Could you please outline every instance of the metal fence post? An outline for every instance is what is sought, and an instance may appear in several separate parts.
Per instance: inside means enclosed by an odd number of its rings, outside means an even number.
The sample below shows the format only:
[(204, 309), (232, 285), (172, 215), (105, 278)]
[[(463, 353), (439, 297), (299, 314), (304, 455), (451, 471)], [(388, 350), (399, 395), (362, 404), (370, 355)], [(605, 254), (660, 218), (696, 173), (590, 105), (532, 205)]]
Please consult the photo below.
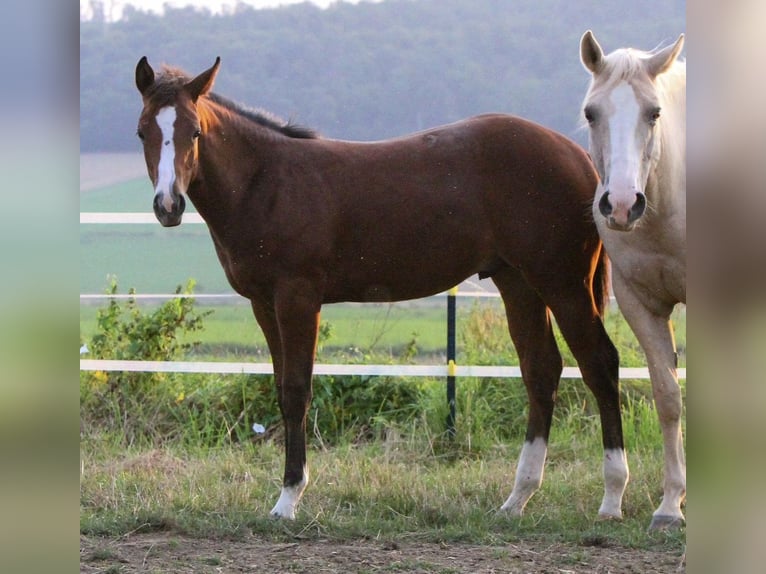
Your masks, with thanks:
[(448, 364), (447, 389), (447, 401), (449, 409), (448, 415), (446, 421), (447, 433), (450, 438), (454, 438), (456, 431), (455, 423), (456, 421), (456, 381), (455, 375), (456, 345), (456, 298), (458, 287), (456, 286), (449, 290), (447, 300), (447, 358)]

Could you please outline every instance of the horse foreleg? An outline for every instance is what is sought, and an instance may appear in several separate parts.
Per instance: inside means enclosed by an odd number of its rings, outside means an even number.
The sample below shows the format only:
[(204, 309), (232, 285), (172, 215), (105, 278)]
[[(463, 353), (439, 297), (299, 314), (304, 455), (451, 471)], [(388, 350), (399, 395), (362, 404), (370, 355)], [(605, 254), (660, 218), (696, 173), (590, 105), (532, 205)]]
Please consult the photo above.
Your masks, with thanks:
[[(282, 366), (283, 360), (282, 343), (273, 302), (262, 299), (252, 299), (251, 304), (255, 317), (265, 336), (272, 360), (277, 399), (280, 412), (284, 422), (285, 418), (285, 410), (283, 404), (283, 375), (284, 371)], [(270, 513), (276, 517), (282, 517), (293, 518), (297, 502), (290, 503), (291, 496), (289, 492), (285, 493), (284, 488), (278, 502)]]
[(628, 286), (615, 273), (614, 290), (620, 309), (645, 353), (651, 380), (654, 400), (663, 436), (664, 458), (664, 481), (662, 502), (653, 514), (650, 529), (659, 529), (680, 526), (685, 520), (681, 507), (686, 495), (686, 467), (681, 424), (682, 406), (681, 390), (677, 379), (675, 343), (668, 313), (659, 315), (652, 312), (643, 305)]
[(251, 299), (251, 306), (255, 317), (265, 337), (272, 360), (274, 376), (274, 381), (277, 388), (277, 398), (281, 414), (283, 413), (281, 390), (282, 363), (283, 358), (282, 351), (282, 346), (275, 311), (272, 302), (260, 299)]
[(509, 331), (518, 355), (529, 402), (529, 412), (526, 436), (519, 459), (512, 492), (500, 509), (520, 517), (529, 499), (542, 485), (549, 435), (556, 393), (562, 369), (562, 360), (553, 333), (547, 308), (538, 295), (516, 270), (506, 269), (492, 278), (501, 293), (505, 304)]
[(306, 419), (312, 395), (312, 385), (311, 381), (318, 329), (320, 305), (306, 295), (312, 290), (296, 288), (281, 294), (276, 300), (276, 315), (282, 352), (281, 373), (278, 389), (285, 430), (285, 462), (283, 482), (280, 496), (271, 513), (275, 517), (294, 519), (296, 508), (308, 483), (309, 477), (306, 454)]

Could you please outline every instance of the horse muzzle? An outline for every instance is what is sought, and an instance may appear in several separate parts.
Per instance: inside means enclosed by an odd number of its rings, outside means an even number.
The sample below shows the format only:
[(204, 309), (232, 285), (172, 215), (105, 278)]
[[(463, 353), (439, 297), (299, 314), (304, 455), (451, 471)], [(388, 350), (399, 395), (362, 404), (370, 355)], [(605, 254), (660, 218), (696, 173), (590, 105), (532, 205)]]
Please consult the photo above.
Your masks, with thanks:
[(185, 209), (185, 200), (182, 194), (171, 194), (170, 210), (165, 207), (168, 202), (164, 201), (161, 194), (156, 194), (154, 198), (153, 205), (155, 216), (163, 227), (172, 227), (177, 226), (181, 223), (183, 213)]
[(647, 203), (645, 194), (642, 192), (636, 192), (632, 203), (628, 201), (612, 201), (611, 193), (607, 190), (602, 195), (598, 203), (598, 210), (605, 219), (608, 227), (613, 230), (622, 231), (628, 231), (632, 230), (638, 220), (642, 217), (645, 212)]

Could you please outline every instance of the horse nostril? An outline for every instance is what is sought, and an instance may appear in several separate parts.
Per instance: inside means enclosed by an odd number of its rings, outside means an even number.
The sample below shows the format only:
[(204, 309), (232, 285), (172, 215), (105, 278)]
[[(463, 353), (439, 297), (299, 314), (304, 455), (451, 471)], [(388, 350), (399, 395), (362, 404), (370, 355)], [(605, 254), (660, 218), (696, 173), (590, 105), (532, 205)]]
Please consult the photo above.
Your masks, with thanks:
[(636, 192), (636, 200), (629, 212), (628, 221), (632, 223), (640, 218), (643, 214), (646, 208), (646, 198), (645, 194), (641, 192)]
[(605, 217), (607, 217), (611, 214), (613, 210), (611, 204), (609, 200), (609, 192), (605, 191), (599, 201), (598, 205), (600, 213)]
[(185, 209), (185, 200), (183, 195), (179, 195), (171, 194), (170, 210), (167, 210), (163, 201), (161, 194), (157, 194), (154, 198), (153, 205), (155, 215), (160, 223), (165, 227), (174, 227), (181, 223), (183, 214)]

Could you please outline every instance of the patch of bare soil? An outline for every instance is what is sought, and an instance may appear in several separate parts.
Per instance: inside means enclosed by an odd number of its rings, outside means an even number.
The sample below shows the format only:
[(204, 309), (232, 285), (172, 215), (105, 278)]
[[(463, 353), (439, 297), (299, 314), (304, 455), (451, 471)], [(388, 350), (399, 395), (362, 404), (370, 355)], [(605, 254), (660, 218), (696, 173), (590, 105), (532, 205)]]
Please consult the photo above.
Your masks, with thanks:
[(405, 542), (315, 540), (278, 543), (261, 540), (255, 537), (243, 541), (195, 539), (169, 534), (135, 534), (119, 539), (80, 537), (80, 573), (192, 573), (229, 574), (247, 572), (258, 574), (286, 572), (348, 574), (380, 572), (399, 572), (453, 574), (461, 573), (480, 574), (498, 573), (551, 574), (587, 573), (592, 574), (621, 573), (637, 574), (685, 572), (685, 559), (675, 553), (611, 547), (521, 542), (499, 546)]

